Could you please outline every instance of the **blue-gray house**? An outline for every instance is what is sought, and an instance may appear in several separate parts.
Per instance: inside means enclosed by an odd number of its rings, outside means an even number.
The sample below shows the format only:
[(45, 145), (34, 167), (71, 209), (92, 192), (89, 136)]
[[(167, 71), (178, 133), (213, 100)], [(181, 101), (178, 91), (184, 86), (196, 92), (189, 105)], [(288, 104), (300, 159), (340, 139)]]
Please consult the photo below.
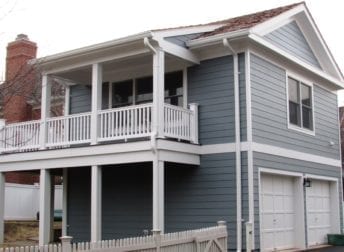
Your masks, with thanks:
[[(227, 220), (230, 250), (254, 249), (264, 251), (307, 248), (327, 243), (326, 234), (342, 232), (342, 178), (337, 101), (336, 91), (344, 87), (343, 77), (304, 2), (253, 14), (207, 24), (146, 32), (42, 58), (36, 61), (42, 72), (42, 97), (41, 120), (2, 126), (0, 146), (0, 192), (3, 192), (3, 175), (9, 171), (37, 171), (41, 174), (40, 244), (47, 244), (51, 239), (52, 176), (63, 176), (63, 234), (73, 236), (76, 241), (99, 240), (142, 235), (144, 230), (178, 231), (214, 225), (217, 220)], [(64, 116), (50, 117), (51, 85), (57, 82), (66, 86)]]

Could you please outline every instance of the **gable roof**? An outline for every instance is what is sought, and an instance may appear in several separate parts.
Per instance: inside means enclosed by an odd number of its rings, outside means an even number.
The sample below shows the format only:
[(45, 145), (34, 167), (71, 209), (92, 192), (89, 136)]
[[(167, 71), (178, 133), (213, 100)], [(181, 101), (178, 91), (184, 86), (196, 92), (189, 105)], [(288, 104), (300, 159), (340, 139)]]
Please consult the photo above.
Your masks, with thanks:
[(211, 25), (220, 24), (220, 27), (210, 32), (205, 32), (197, 38), (207, 37), (219, 34), (236, 31), (238, 30), (247, 29), (251, 28), (256, 25), (262, 23), (287, 11), (291, 9), (300, 4), (305, 4), (303, 2), (293, 4), (272, 9), (262, 11), (251, 14), (245, 15), (224, 20), (209, 23), (206, 25)]
[[(166, 52), (176, 56), (184, 55), (183, 59), (190, 61), (190, 57), (192, 58), (191, 62), (195, 63), (199, 62), (195, 53), (194, 55), (194, 49), (209, 45), (222, 43), (224, 38), (228, 40), (245, 37), (271, 50), (276, 52), (335, 84), (339, 87), (344, 87), (343, 76), (327, 46), (306, 6), (305, 2), (300, 2), (292, 4), (228, 19), (202, 24), (193, 25), (162, 29), (151, 30), (141, 33), (73, 50), (60, 53), (42, 58), (34, 61), (42, 66), (52, 66), (56, 63), (63, 64), (77, 59), (81, 61), (85, 57), (91, 58), (103, 53), (111, 48), (121, 51), (120, 49), (123, 45), (136, 43), (143, 51), (144, 45), (141, 40), (148, 39), (153, 41), (163, 48)], [(297, 19), (307, 40), (312, 48), (315, 49), (315, 56), (320, 61), (323, 71), (320, 70), (296, 60), (294, 56), (277, 49), (272, 43), (264, 39), (265, 34), (293, 19)], [(184, 41), (185, 47), (178, 46), (165, 39), (168, 38), (189, 35), (197, 33), (196, 37), (188, 37), (188, 40)]]

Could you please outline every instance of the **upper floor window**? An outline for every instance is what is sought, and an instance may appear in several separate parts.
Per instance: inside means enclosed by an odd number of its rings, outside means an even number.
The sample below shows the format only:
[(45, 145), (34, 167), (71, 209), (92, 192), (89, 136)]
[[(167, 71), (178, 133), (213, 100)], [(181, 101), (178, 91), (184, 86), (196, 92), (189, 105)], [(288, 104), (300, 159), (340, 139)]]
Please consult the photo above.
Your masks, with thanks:
[(297, 126), (301, 128), (313, 131), (314, 127), (313, 122), (313, 114), (312, 87), (302, 82), (288, 76), (288, 86), (289, 108), (289, 123), (292, 125)]
[[(102, 109), (111, 108), (127, 106), (138, 104), (148, 103), (152, 102), (153, 98), (153, 76), (148, 76), (150, 77), (145, 77), (118, 82), (114, 82), (110, 84), (107, 82), (103, 83), (103, 99)], [(177, 72), (165, 73), (165, 102), (166, 103), (178, 106), (183, 106), (183, 71), (175, 71)]]

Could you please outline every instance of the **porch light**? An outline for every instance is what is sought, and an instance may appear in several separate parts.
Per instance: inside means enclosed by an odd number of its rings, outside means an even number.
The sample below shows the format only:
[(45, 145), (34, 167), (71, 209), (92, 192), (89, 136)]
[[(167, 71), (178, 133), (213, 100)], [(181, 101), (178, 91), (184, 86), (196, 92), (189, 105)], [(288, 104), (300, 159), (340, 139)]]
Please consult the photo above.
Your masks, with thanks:
[(310, 178), (304, 178), (304, 182), (303, 183), (304, 187), (311, 187), (312, 186), (312, 182)]

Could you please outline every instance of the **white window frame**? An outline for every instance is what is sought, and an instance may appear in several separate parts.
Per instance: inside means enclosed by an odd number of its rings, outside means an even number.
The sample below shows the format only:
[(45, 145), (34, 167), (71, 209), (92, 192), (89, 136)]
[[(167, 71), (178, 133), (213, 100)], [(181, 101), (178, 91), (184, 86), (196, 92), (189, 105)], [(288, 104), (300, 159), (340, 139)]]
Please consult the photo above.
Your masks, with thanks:
[[(286, 93), (287, 97), (286, 101), (287, 105), (287, 123), (288, 129), (294, 130), (300, 132), (311, 135), (315, 136), (315, 127), (314, 106), (314, 87), (313, 83), (300, 76), (293, 73), (287, 72), (286, 73)], [(312, 130), (310, 129), (295, 125), (291, 123), (290, 124), (289, 105), (289, 86), (288, 79), (291, 78), (299, 82), (300, 83), (299, 88), (300, 90), (301, 88), (301, 83), (311, 88), (311, 99), (312, 105), (311, 103), (312, 113)], [(300, 104), (301, 110), (300, 119), (302, 122), (302, 104)], [(300, 96), (302, 95), (300, 91)]]

